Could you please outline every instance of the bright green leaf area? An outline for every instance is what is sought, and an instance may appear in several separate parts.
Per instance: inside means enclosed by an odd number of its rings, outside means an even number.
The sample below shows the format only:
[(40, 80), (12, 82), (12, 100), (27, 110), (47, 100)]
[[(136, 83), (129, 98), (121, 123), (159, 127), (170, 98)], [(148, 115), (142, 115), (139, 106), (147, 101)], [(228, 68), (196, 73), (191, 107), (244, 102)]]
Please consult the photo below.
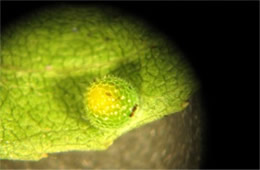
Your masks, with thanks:
[[(144, 22), (121, 11), (102, 6), (71, 6), (66, 5), (58, 7), (51, 7), (35, 12), (31, 15), (20, 19), (2, 32), (0, 75), (0, 159), (27, 160), (38, 160), (44, 157), (49, 153), (76, 150), (84, 151), (89, 150), (103, 150), (108, 148), (114, 140), (127, 131), (184, 109), (187, 105), (188, 100), (192, 94), (198, 87), (192, 70), (181, 54), (166, 37), (148, 26)], [(101, 78), (106, 75), (111, 75), (119, 77), (130, 83), (137, 91), (140, 103), (134, 116), (123, 126), (117, 129), (106, 131), (92, 126), (87, 120), (82, 118), (86, 111), (84, 104), (84, 93), (86, 89), (94, 79)]]

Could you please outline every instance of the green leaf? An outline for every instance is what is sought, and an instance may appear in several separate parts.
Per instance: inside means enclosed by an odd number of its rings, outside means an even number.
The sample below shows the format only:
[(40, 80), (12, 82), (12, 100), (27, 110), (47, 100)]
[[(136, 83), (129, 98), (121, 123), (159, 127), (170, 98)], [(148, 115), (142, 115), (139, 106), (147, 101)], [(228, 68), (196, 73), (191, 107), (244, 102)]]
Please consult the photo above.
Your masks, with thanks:
[[(166, 115), (183, 110), (187, 105), (189, 98), (198, 86), (190, 67), (181, 54), (166, 37), (148, 26), (142, 21), (112, 8), (106, 7), (85, 6), (81, 7), (75, 6), (61, 6), (61, 7), (45, 9), (26, 17), (15, 23), (3, 32), (1, 45), (0, 86), (0, 159), (37, 160), (47, 156), (47, 153), (60, 152), (75, 150), (103, 150), (108, 148), (117, 137), (132, 129), (161, 118)], [(106, 75), (112, 75), (127, 81), (136, 89), (140, 103), (133, 117), (123, 126), (114, 130), (106, 131), (92, 126), (90, 122), (82, 117), (86, 114), (84, 99), (84, 94), (87, 88), (94, 79), (101, 78)]]

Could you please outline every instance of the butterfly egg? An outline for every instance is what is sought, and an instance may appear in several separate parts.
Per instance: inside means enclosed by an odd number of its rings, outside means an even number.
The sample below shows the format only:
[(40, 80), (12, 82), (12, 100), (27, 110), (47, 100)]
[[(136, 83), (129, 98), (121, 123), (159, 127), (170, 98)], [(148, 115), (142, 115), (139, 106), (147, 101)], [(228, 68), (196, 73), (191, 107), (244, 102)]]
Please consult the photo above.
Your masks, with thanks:
[(138, 96), (135, 89), (131, 84), (120, 78), (113, 76), (107, 76), (102, 79), (92, 82), (85, 92), (85, 96), (84, 100), (86, 111), (83, 118), (89, 120), (91, 124), (97, 128), (104, 129), (113, 129), (118, 128), (124, 124), (131, 119), (132, 110), (135, 106), (139, 104)]

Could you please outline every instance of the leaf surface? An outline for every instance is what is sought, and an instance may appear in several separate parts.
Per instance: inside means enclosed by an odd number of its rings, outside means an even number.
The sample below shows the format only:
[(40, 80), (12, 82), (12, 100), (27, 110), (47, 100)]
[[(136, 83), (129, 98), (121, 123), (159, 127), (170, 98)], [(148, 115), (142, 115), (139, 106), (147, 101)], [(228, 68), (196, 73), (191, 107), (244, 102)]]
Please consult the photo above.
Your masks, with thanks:
[[(15, 23), (3, 32), (2, 43), (0, 73), (0, 159), (37, 160), (47, 156), (47, 153), (60, 152), (75, 150), (103, 150), (109, 147), (117, 137), (130, 130), (160, 118), (166, 115), (183, 110), (187, 105), (187, 101), (197, 86), (193, 73), (188, 64), (170, 41), (164, 36), (148, 26), (142, 21), (114, 9), (101, 7), (93, 7), (64, 6), (56, 8), (44, 9)], [(84, 99), (84, 93), (86, 89), (94, 79), (101, 78), (106, 75), (113, 75), (121, 78), (132, 84), (137, 90), (140, 100), (140, 105), (136, 112), (129, 122), (122, 127), (112, 131), (104, 131), (94, 127), (86, 120), (81, 117), (85, 114)]]

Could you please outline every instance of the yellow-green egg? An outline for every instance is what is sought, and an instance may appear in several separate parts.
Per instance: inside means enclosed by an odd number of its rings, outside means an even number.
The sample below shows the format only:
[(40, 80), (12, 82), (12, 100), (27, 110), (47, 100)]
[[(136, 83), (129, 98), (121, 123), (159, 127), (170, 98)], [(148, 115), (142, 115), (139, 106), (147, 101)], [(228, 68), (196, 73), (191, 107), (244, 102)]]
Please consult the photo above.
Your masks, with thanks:
[(121, 126), (125, 123), (130, 120), (133, 114), (136, 110), (136, 108), (139, 104), (138, 96), (135, 89), (131, 84), (124, 80), (120, 78), (113, 76), (107, 76), (102, 79), (95, 81), (93, 81), (87, 89), (85, 93), (85, 101), (86, 112), (83, 117), (88, 120), (89, 120), (92, 125), (97, 128), (104, 129), (112, 129), (117, 128)]

